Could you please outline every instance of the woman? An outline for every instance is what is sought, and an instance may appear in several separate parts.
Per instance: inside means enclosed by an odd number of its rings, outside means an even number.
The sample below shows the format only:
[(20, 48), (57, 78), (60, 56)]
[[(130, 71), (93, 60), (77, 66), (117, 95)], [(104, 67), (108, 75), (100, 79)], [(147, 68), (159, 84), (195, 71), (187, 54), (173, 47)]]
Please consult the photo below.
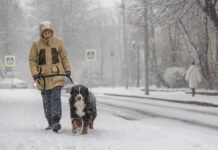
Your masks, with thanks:
[(201, 82), (201, 75), (196, 65), (195, 66), (195, 62), (192, 62), (192, 64), (188, 69), (186, 75), (186, 79), (185, 77), (186, 81), (190, 82), (189, 83), (189, 87), (191, 88), (192, 92), (192, 96), (196, 95), (195, 94), (195, 88), (197, 88), (199, 83)]

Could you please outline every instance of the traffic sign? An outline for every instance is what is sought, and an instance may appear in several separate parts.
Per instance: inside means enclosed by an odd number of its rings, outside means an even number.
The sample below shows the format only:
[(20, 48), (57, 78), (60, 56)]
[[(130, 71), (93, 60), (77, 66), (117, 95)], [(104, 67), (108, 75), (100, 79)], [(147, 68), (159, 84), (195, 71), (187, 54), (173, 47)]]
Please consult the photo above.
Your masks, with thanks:
[(7, 55), (4, 57), (4, 61), (5, 67), (15, 67), (16, 65), (16, 60), (14, 55)]
[(87, 49), (85, 53), (85, 57), (86, 61), (96, 61), (96, 50), (94, 49)]
[(110, 53), (112, 57), (115, 55), (115, 50), (113, 49), (112, 48), (110, 52), (112, 53)]

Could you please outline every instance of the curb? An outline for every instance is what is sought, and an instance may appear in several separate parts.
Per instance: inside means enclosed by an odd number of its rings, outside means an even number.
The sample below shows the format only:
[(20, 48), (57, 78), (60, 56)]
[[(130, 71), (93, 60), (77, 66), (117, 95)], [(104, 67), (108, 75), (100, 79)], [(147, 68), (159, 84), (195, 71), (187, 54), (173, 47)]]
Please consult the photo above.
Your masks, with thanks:
[[(195, 92), (195, 94), (204, 95), (214, 96), (218, 96), (218, 92)], [(192, 92), (184, 92), (187, 94), (192, 94)]]
[(218, 107), (218, 104), (216, 104), (205, 102), (193, 101), (189, 100), (191, 101), (176, 100), (169, 99), (159, 98), (151, 97), (141, 96), (125, 95), (114, 94), (108, 93), (104, 93), (104, 95), (112, 96), (123, 97), (139, 98), (140, 99), (149, 99), (153, 100), (162, 101), (176, 103), (186, 104), (197, 105), (208, 107)]

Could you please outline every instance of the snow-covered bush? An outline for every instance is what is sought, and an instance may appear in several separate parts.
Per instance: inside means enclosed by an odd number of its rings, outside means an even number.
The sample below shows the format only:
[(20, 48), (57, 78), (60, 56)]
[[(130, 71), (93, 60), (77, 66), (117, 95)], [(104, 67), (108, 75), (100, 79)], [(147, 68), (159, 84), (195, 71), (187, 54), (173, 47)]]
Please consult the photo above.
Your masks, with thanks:
[(166, 69), (164, 75), (163, 74), (164, 81), (168, 83), (168, 85), (172, 88), (178, 88), (186, 86), (185, 76), (186, 72), (186, 69), (182, 67), (173, 67)]

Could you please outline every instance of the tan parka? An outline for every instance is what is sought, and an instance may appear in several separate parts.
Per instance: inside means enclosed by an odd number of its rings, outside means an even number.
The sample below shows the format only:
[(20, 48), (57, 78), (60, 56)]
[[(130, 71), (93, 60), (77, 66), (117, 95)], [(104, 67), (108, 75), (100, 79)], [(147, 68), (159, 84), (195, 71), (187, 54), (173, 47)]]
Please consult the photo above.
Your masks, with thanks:
[[(37, 75), (35, 74), (45, 75), (60, 74), (64, 74), (66, 70), (67, 71), (71, 71), (71, 68), (68, 60), (67, 53), (61, 40), (57, 37), (53, 35), (52, 36), (49, 40), (49, 41), (45, 40), (42, 36), (42, 32), (46, 29), (48, 29), (48, 28), (40, 28), (40, 33), (41, 37), (38, 41), (34, 42), (30, 51), (29, 58), (29, 64), (32, 76)], [(58, 86), (64, 86), (64, 76), (55, 76), (51, 77), (46, 77), (44, 82), (43, 79), (38, 80), (37, 85), (38, 90), (42, 89), (51, 89)], [(53, 28), (49, 28), (51, 30), (53, 31)]]

